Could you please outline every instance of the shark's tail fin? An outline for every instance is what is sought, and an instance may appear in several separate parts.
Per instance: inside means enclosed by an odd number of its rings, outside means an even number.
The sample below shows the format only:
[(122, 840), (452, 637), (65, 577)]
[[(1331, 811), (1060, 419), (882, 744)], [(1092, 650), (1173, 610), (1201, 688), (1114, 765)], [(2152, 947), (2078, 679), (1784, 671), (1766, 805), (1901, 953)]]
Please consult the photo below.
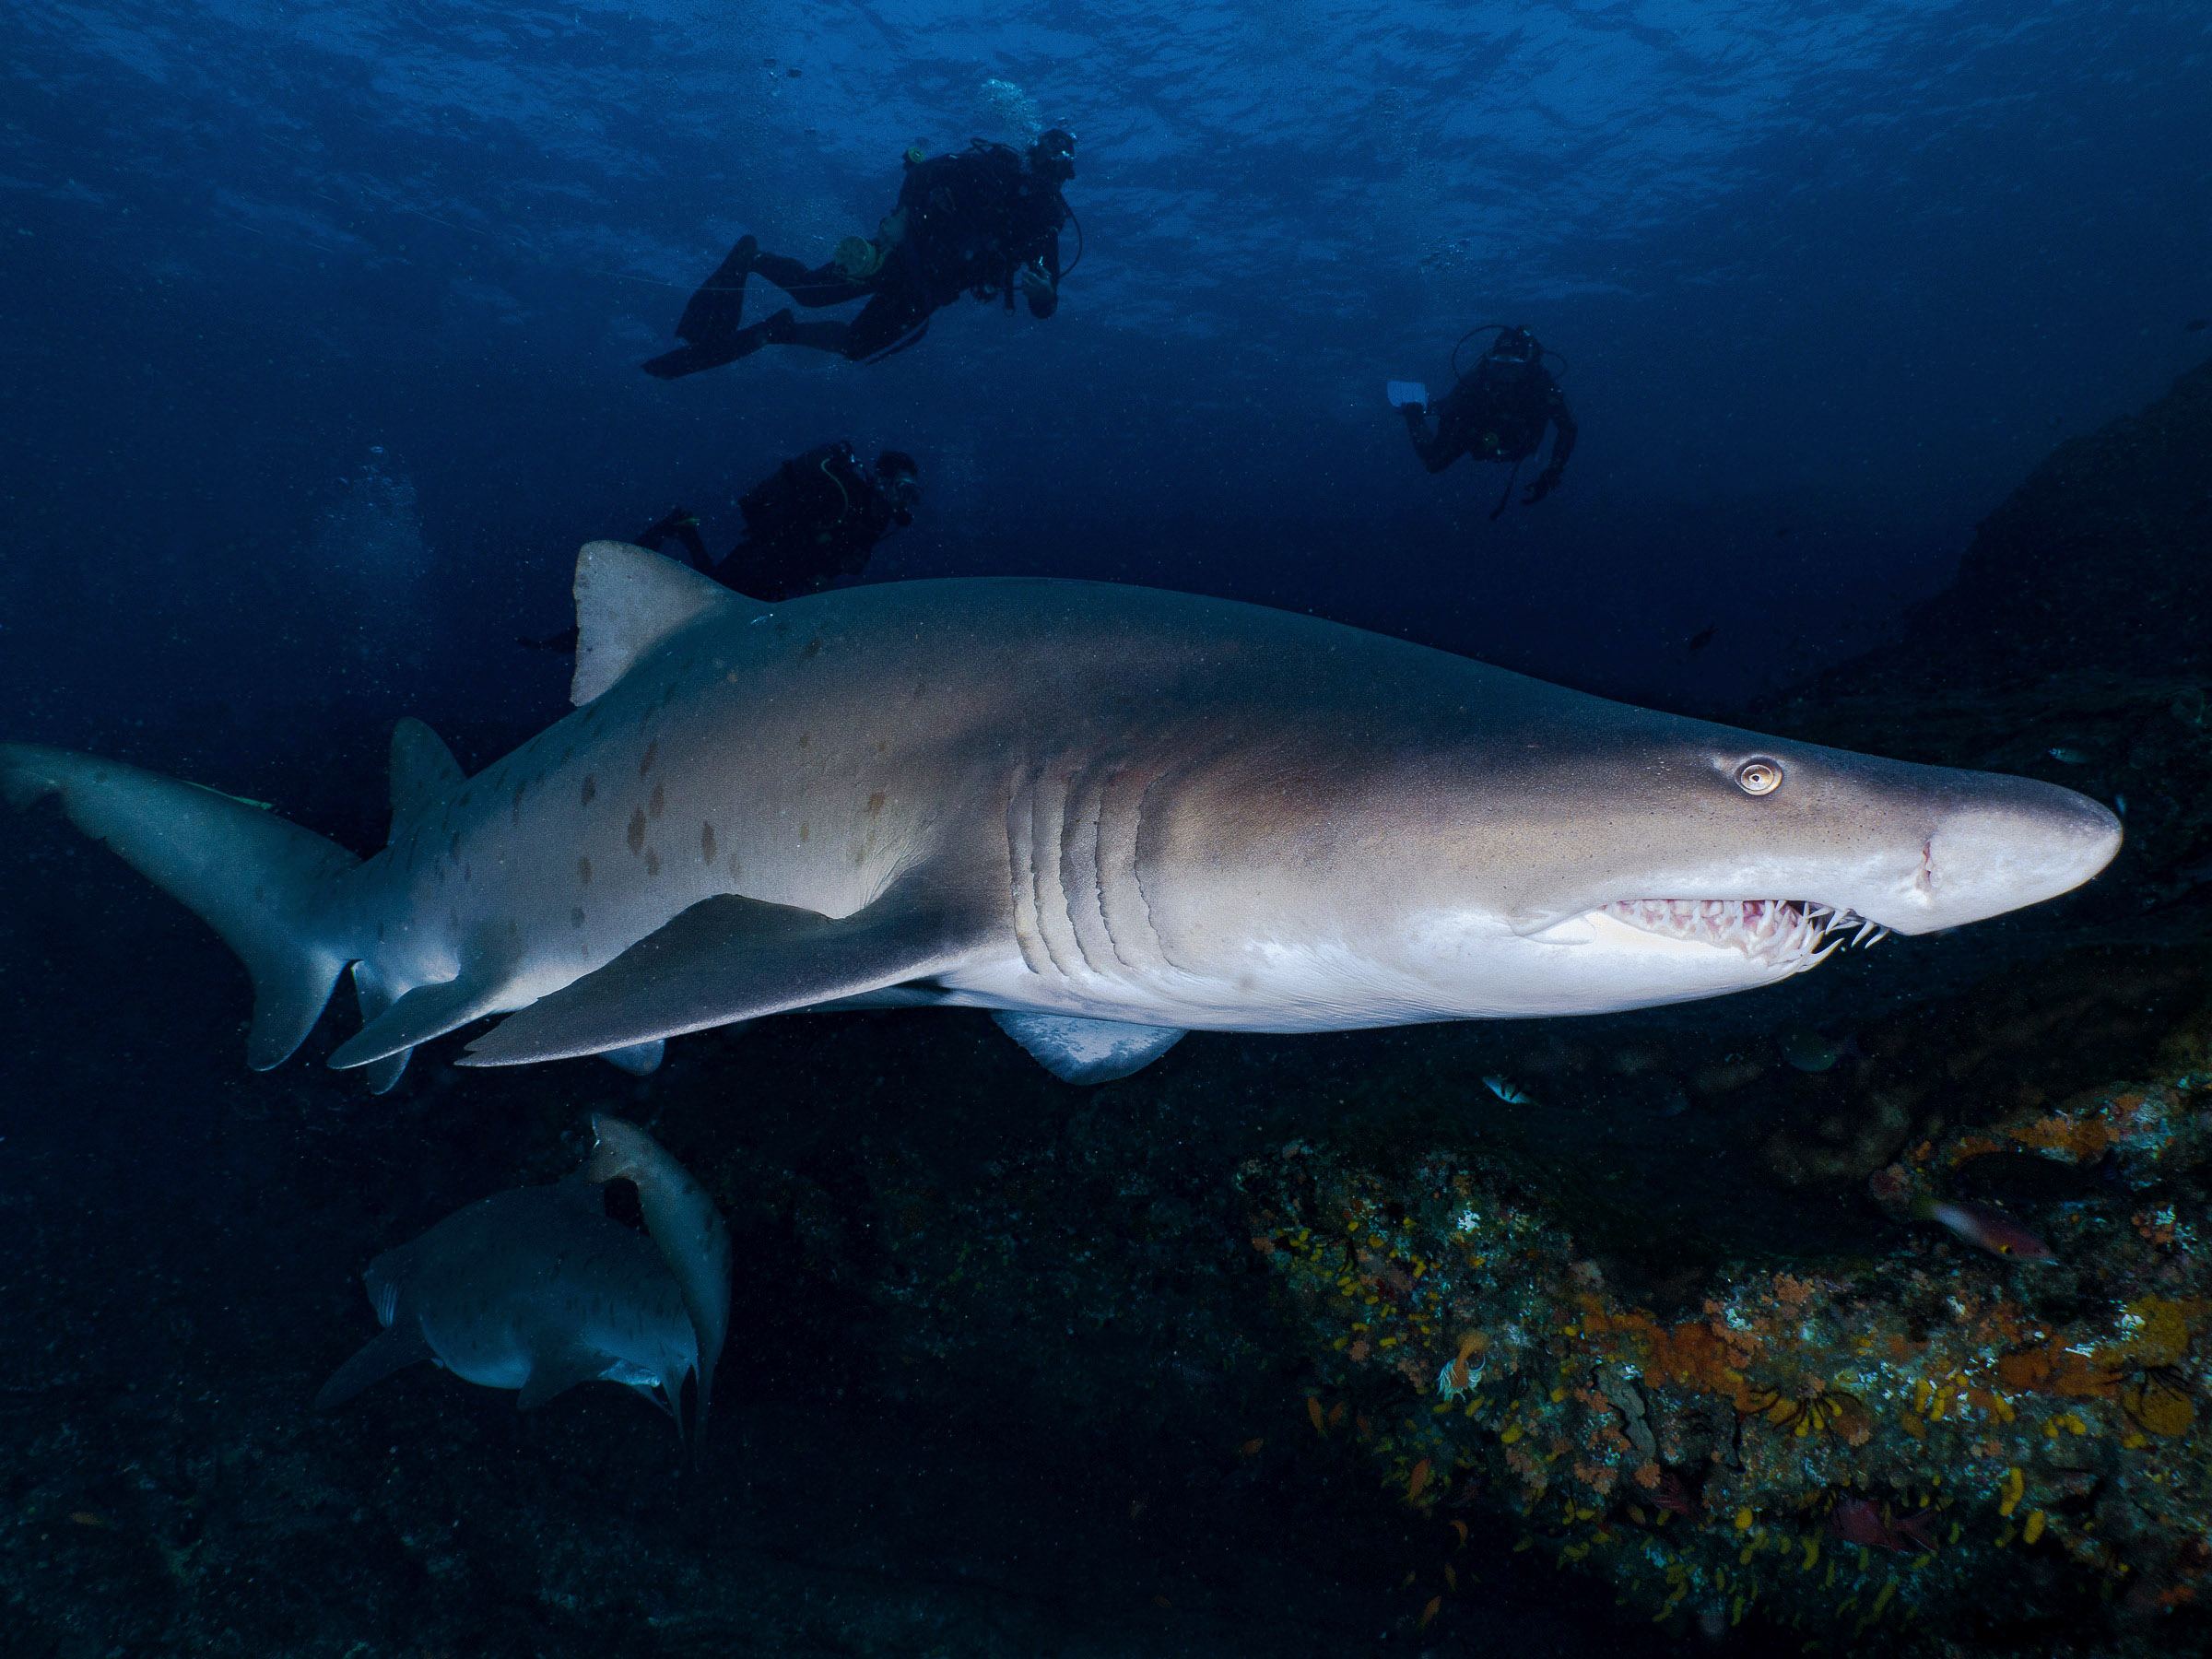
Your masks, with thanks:
[(71, 821), (206, 921), (244, 962), (256, 994), (247, 1059), (253, 1069), (267, 1070), (288, 1058), (312, 1028), (351, 952), (341, 887), (359, 860), (334, 843), (237, 797), (98, 758), (32, 746), (0, 745), (0, 791), (18, 808), (53, 794)]

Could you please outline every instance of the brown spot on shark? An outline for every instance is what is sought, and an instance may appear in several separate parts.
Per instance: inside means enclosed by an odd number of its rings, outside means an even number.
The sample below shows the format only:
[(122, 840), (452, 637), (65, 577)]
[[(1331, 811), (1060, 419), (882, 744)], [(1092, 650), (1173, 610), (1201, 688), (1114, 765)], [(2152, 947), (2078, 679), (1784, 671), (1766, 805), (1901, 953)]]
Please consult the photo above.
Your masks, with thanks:
[(663, 816), (665, 809), (665, 785), (656, 782), (650, 797), (647, 810), (650, 818), (656, 819)]
[(580, 856), (577, 862), (577, 868), (580, 883), (588, 886), (592, 878), (592, 865), (588, 856)]
[(595, 774), (587, 774), (582, 783), (580, 794), (581, 805), (588, 806), (594, 799), (597, 792)]
[(657, 850), (649, 848), (644, 854), (646, 871), (649, 877), (657, 877), (660, 871), (660, 861)]
[(711, 822), (703, 822), (701, 830), (701, 846), (702, 861), (710, 865), (714, 862), (716, 854), (716, 846), (714, 830)]
[(641, 779), (651, 771), (657, 755), (657, 738), (649, 742), (639, 768), (639, 774)]
[(878, 791), (871, 793), (865, 808), (870, 817), (879, 813), (885, 805), (887, 797), (885, 792)]
[(641, 853), (643, 850), (647, 821), (645, 810), (641, 806), (635, 809), (627, 832), (627, 842), (633, 855)]

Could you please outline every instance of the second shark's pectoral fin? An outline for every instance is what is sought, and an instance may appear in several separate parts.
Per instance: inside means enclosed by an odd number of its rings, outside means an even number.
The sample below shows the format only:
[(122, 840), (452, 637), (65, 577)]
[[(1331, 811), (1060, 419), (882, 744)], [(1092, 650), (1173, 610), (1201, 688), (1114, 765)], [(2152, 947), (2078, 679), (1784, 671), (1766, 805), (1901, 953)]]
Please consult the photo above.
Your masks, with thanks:
[(335, 1407), (406, 1367), (433, 1358), (433, 1351), (413, 1318), (384, 1330), (353, 1355), (324, 1384), (313, 1403), (317, 1411)]
[(519, 1409), (530, 1410), (576, 1384), (604, 1376), (619, 1362), (614, 1357), (574, 1337), (544, 1342), (533, 1352), (531, 1371), (520, 1393)]
[[(343, 1069), (381, 1062), (500, 1009), (505, 983), (503, 976), (463, 976), (453, 980), (418, 986), (404, 994), (331, 1055), (328, 1065)], [(385, 1087), (398, 1079), (394, 1070)]]
[(1152, 1062), (1188, 1033), (1183, 1030), (1026, 1011), (994, 1010), (992, 1017), (1001, 1029), (1056, 1077), (1071, 1083), (1098, 1084), (1127, 1077)]
[(606, 965), (522, 1010), (474, 1042), (458, 1064), (473, 1065), (517, 1065), (603, 1053), (741, 1020), (823, 1004), (947, 971), (965, 960), (982, 943), (986, 928), (963, 906), (910, 877), (862, 910), (843, 918), (736, 896), (716, 897), (694, 905)]

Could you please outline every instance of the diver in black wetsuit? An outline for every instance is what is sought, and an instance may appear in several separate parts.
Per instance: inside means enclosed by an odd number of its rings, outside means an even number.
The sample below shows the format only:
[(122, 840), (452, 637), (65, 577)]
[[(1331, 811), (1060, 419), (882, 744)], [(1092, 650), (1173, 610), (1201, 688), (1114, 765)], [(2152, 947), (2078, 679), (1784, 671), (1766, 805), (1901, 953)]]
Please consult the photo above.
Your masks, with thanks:
[[(745, 236), (687, 305), (676, 331), (688, 344), (642, 365), (649, 374), (671, 380), (731, 362), (771, 344), (795, 344), (867, 362), (918, 341), (932, 313), (967, 291), (981, 300), (1002, 300), (1010, 312), (1018, 290), (1034, 318), (1053, 314), (1061, 275), (1058, 232), (1070, 215), (1060, 187), (1074, 175), (1074, 137), (1061, 128), (1043, 134), (1024, 155), (1007, 146), (978, 141), (963, 153), (930, 159), (910, 150), (897, 206), (880, 224), (877, 238), (847, 237), (830, 263), (811, 269), (795, 259), (759, 252), (755, 238)], [(799, 323), (788, 307), (750, 326), (740, 326), (746, 280), (755, 272), (784, 290), (796, 304), (812, 310), (866, 297), (867, 303), (854, 320)]]
[[(888, 450), (877, 457), (873, 477), (863, 470), (850, 444), (840, 440), (784, 461), (776, 472), (739, 498), (747, 534), (712, 571), (719, 581), (752, 597), (775, 602), (818, 591), (841, 575), (858, 575), (877, 545), (897, 526), (911, 525), (919, 494), (914, 460), (903, 453)], [(675, 531), (701, 570), (711, 569), (691, 520)]]
[(1574, 447), (1579, 430), (1559, 387), (1542, 361), (1543, 348), (1526, 327), (1504, 325), (1485, 355), (1432, 408), (1439, 425), (1432, 438), (1427, 429), (1427, 411), (1417, 402), (1400, 406), (1416, 453), (1430, 473), (1441, 473), (1464, 453), (1480, 460), (1516, 464), (1534, 455), (1541, 445), (1547, 423), (1556, 429), (1549, 462), (1522, 498), (1524, 503), (1538, 502), (1559, 486), (1565, 465)]
[[(657, 552), (671, 538), (681, 546), (697, 570), (751, 597), (775, 603), (821, 590), (841, 575), (859, 574), (876, 546), (896, 527), (911, 524), (919, 497), (916, 463), (902, 452), (884, 451), (876, 463), (873, 477), (864, 471), (849, 443), (839, 440), (782, 462), (777, 471), (739, 498), (747, 535), (719, 560), (708, 552), (697, 516), (678, 507), (637, 537), (634, 544)], [(573, 653), (578, 631), (572, 628), (542, 639), (518, 638), (521, 646)]]

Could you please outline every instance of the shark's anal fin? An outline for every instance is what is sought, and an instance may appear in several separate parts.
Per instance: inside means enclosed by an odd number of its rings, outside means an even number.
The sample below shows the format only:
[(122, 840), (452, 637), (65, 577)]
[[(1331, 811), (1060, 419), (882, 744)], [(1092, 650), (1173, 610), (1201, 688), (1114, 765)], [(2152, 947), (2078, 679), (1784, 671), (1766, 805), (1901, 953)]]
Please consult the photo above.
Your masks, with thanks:
[(600, 1378), (618, 1363), (614, 1357), (574, 1337), (542, 1338), (533, 1346), (531, 1372), (521, 1390), (518, 1409), (530, 1410), (576, 1384)]
[(465, 775), (442, 741), (422, 722), (408, 716), (396, 723), (392, 735), (389, 764), (392, 815), (389, 842), (396, 843), (418, 818), (429, 808), (447, 799), (465, 782)]
[(382, 1062), (499, 1009), (505, 982), (502, 976), (477, 977), (465, 974), (456, 979), (418, 986), (402, 996), (330, 1055), (329, 1065), (344, 1069)]
[(1183, 1029), (1155, 1027), (1029, 1011), (994, 1010), (992, 1017), (1001, 1029), (1057, 1077), (1072, 1083), (1097, 1084), (1125, 1077), (1154, 1061), (1187, 1033)]
[[(371, 963), (359, 959), (352, 965), (352, 974), (364, 1028), (373, 1024), (391, 1006), (394, 999)], [(413, 1050), (404, 1049), (369, 1064), (362, 1072), (371, 1094), (382, 1095), (396, 1086), (407, 1065)]]
[(572, 582), (579, 635), (571, 701), (580, 707), (599, 697), (663, 641), (708, 614), (736, 614), (767, 609), (686, 565), (629, 544), (600, 539), (581, 548)]
[(712, 898), (694, 905), (603, 967), (522, 1010), (474, 1042), (457, 1064), (472, 1065), (516, 1065), (595, 1053), (746, 1019), (825, 1003), (945, 971), (963, 961), (984, 939), (986, 928), (963, 903), (909, 876), (859, 912), (836, 920), (810, 911), (735, 896)]
[(380, 1333), (347, 1361), (325, 1383), (314, 1400), (314, 1409), (325, 1410), (346, 1402), (382, 1380), (412, 1364), (433, 1358), (433, 1350), (411, 1317)]

